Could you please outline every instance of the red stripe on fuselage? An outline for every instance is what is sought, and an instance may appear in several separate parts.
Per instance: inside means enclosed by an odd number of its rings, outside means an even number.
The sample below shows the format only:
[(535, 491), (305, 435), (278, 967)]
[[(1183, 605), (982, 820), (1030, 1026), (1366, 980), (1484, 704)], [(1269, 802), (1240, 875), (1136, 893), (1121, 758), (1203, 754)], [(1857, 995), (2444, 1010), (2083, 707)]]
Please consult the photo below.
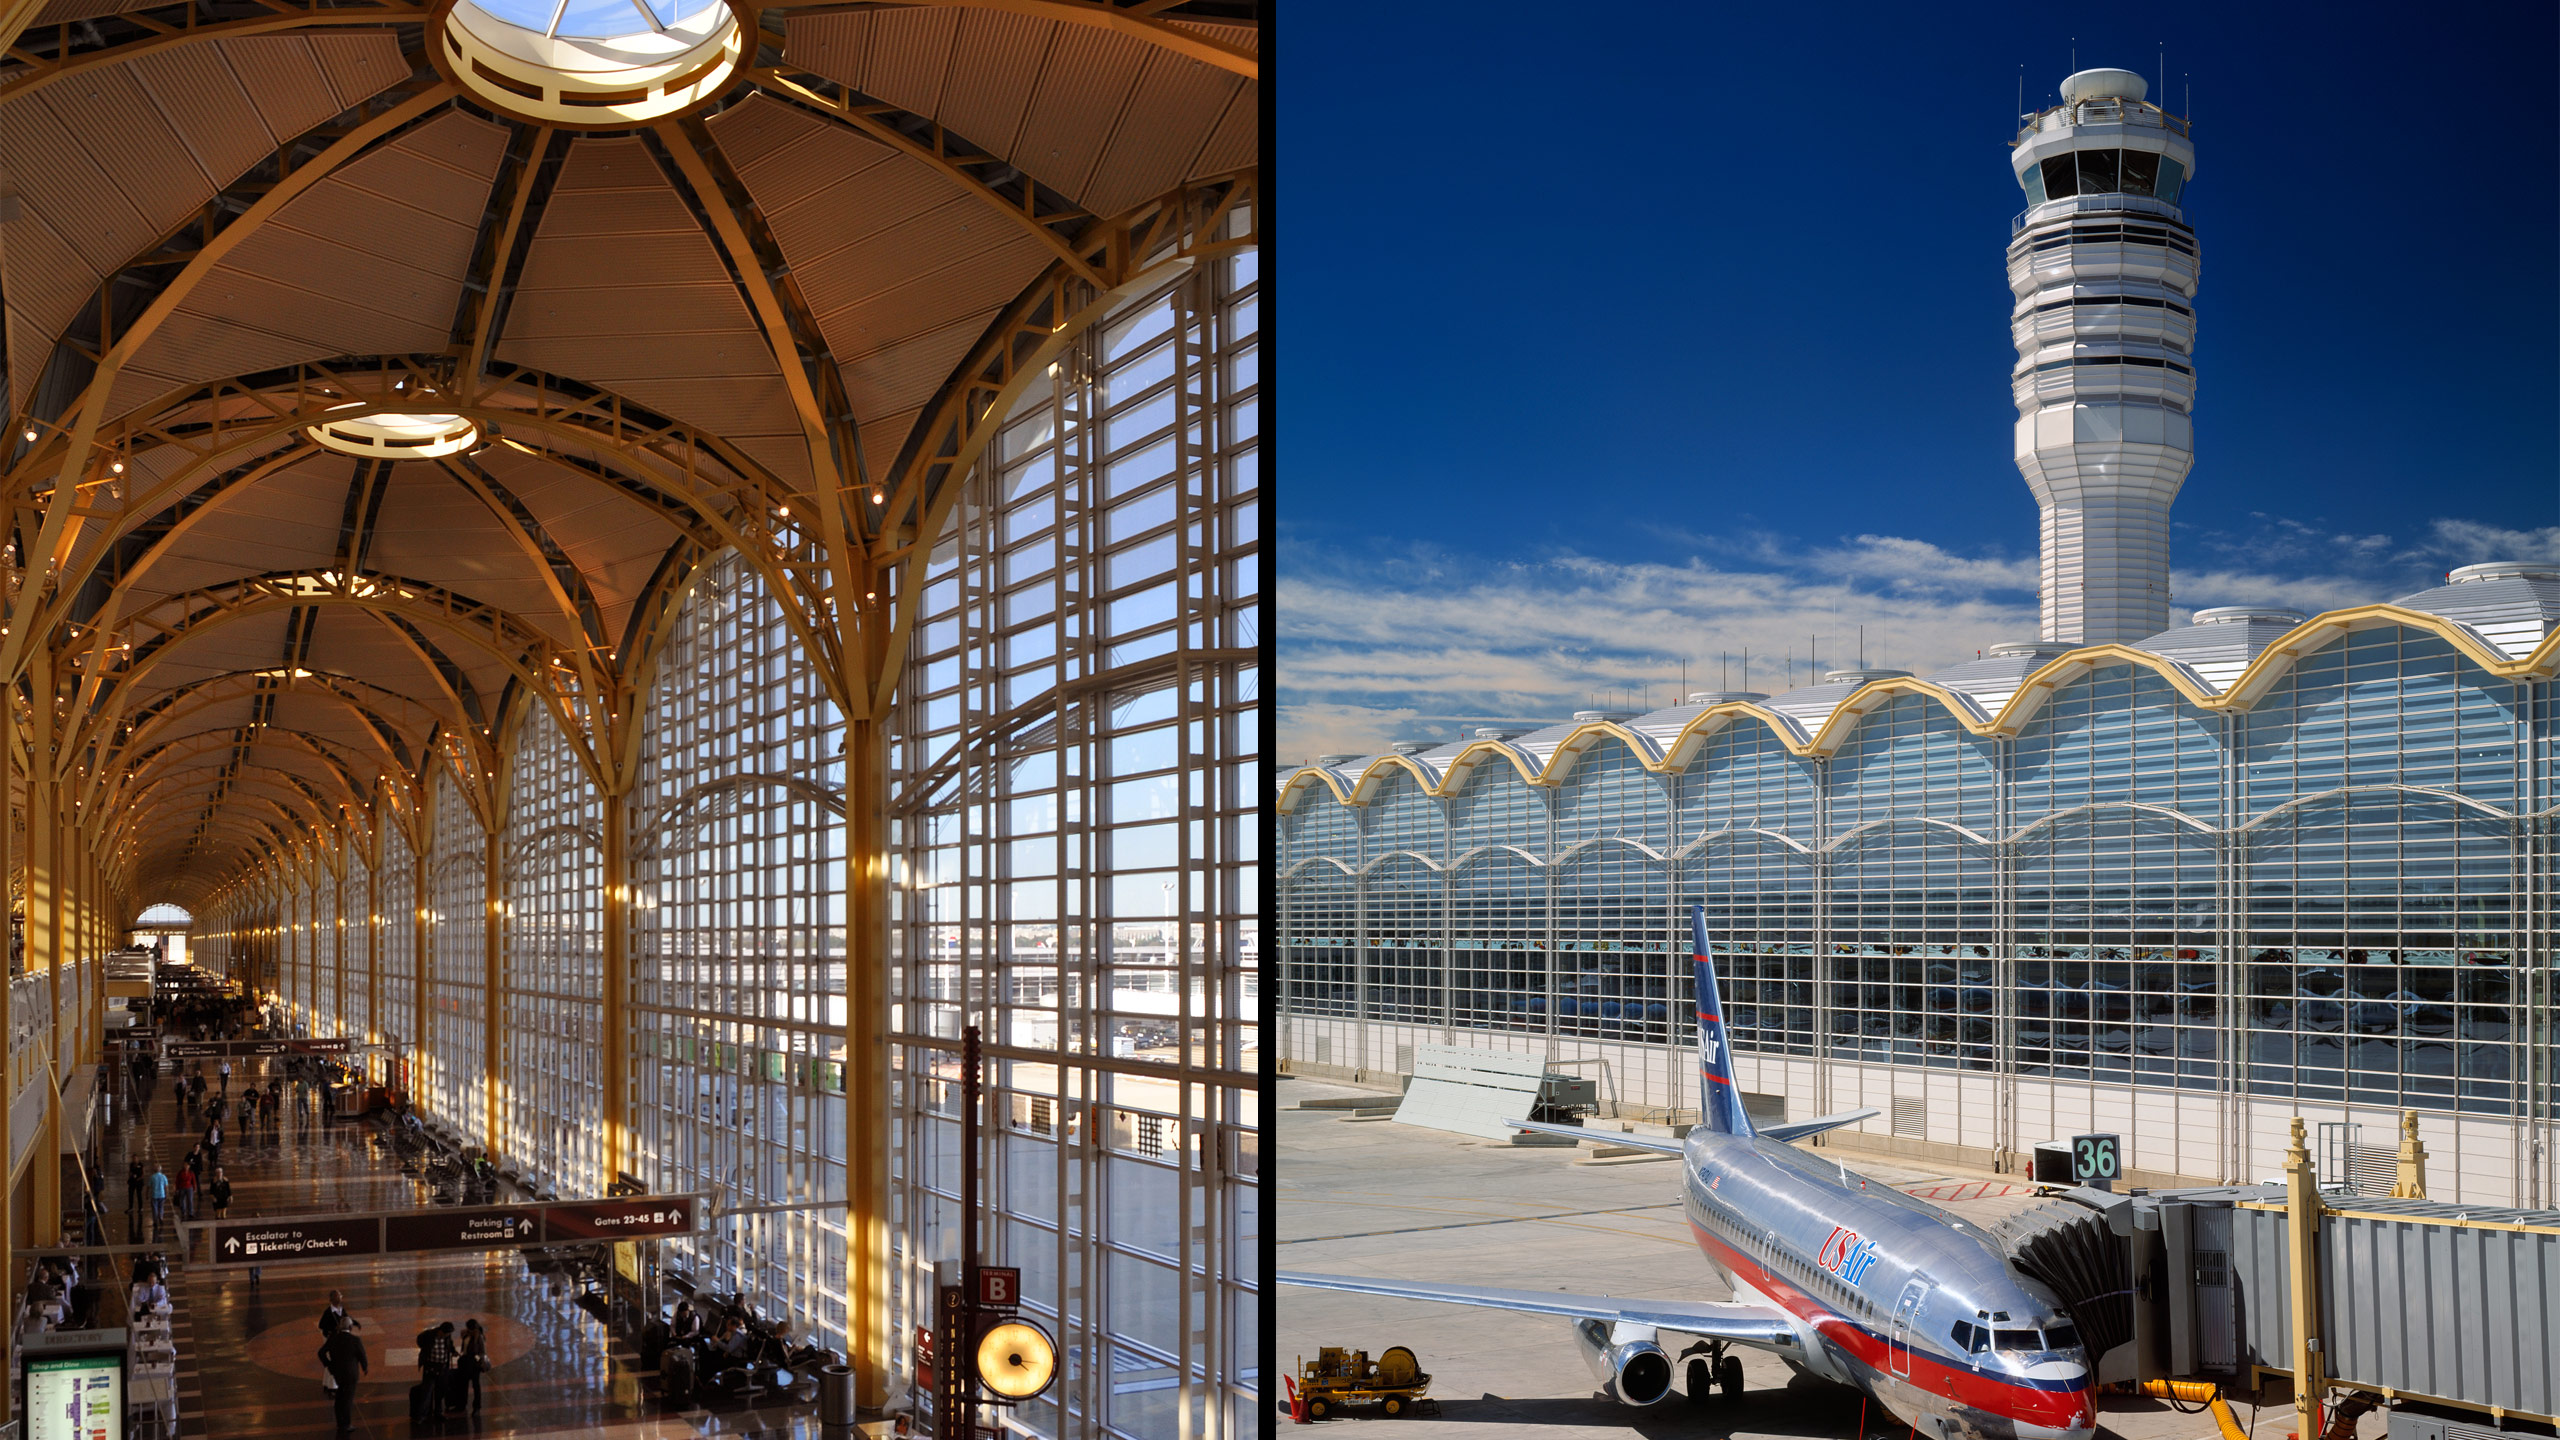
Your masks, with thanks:
[[(1945, 1395), (1962, 1405), (2028, 1423), (2064, 1430), (2085, 1423), (2091, 1413), (2087, 1390), (2051, 1391), (2013, 1384), (1972, 1369), (1950, 1366), (1916, 1346), (1908, 1346), (1911, 1374), (1899, 1377), (1922, 1389)], [(1829, 1341), (1880, 1375), (1890, 1373), (1888, 1344), (1784, 1280), (1691, 1219), (1692, 1230), (1706, 1255), (1773, 1299), (1796, 1318), (1809, 1322)]]

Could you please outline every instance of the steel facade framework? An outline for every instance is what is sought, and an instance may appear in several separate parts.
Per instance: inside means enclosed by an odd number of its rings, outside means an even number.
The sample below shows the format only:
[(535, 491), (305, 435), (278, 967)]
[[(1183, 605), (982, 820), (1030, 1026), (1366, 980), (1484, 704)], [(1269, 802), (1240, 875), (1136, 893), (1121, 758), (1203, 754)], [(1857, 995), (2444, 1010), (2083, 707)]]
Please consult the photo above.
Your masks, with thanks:
[[(10, 870), (53, 1024), (20, 1024), (11, 1073), (31, 1083), (36, 1049), (94, 1056), (95, 966), (116, 918), (169, 898), (194, 912), (199, 956), (253, 981), (303, 1024), (393, 1042), (398, 1078), (440, 1119), (564, 1195), (638, 1171), (693, 1176), (762, 1211), (703, 1238), (695, 1257), (857, 1352), (869, 1402), (885, 1400), (913, 1308), (927, 1177), (893, 1173), (933, 1089), (911, 1083), (940, 1031), (902, 1016), (913, 933), (895, 889), (924, 800), (915, 783), (982, 785), (1016, 736), (918, 759), (941, 711), (914, 709), (938, 550), (972, 545), (961, 494), (983, 480), (995, 427), (1130, 307), (1235, 303), (1233, 268), (1255, 247), (1250, 18), (1231, 7), (1021, 2), (1000, 36), (961, 7), (902, 17), (752, 12), (759, 64), (705, 110), (624, 135), (579, 134), (485, 112), (424, 62), (428, 13), (408, 7), (150, 6), (19, 34), (32, 10), (8, 6), (0, 107), (47, 107), (76, 146), (87, 88), (148, 85), (179, 61), (264, 77), (310, 66), (303, 113), (269, 102), (255, 143), (209, 146), (198, 200), (132, 191), (143, 226), (116, 228), (92, 298), (65, 306), (0, 250), (11, 327), (6, 568)], [(474, 174), (477, 234), (457, 250), (447, 347), (300, 339), (301, 353), (186, 378), (195, 355), (250, 355), (220, 316), (316, 228), (382, 205), (422, 159)], [(625, 186), (688, 216), (692, 292), (752, 335), (717, 382), (578, 374), (613, 351), (533, 339), (563, 303), (556, 235), (595, 207), (600, 175), (638, 158)], [(1066, 1059), (1092, 1042), (1059, 1026), (1037, 1042), (1061, 1074), (1216, 1075), (1219, 1086), (1118, 1095), (1129, 1133), (1189, 1135), (1217, 1152), (1189, 1168), (1153, 1153), (1190, 1196), (1234, 1210), (1252, 1149), (1239, 1100), (1239, 844), (1225, 832), (1192, 845), (1200, 939), (1147, 972), (1178, 1005), (1171, 1056)], [(928, 176), (920, 214), (949, 202), (1031, 242), (1037, 257), (956, 249), (949, 295), (922, 294), (887, 250), (828, 256), (792, 202), (838, 178), (806, 158), (834, 142), (847, 163)], [(1172, 1241), (1206, 1268), (1173, 1301), (1174, 1404), (1115, 1415), (1109, 1375), (1054, 1433), (1189, 1433), (1236, 1424), (1236, 1221)], [(826, 45), (882, 57), (955, 26), (957, 64), (1025, 40), (1055, 52), (1038, 105), (988, 144), (962, 141), (941, 100), (884, 101)], [(1199, 609), (1253, 573), (1250, 502), (1146, 546), (1187, 587), (1180, 666), (1203, 716), (1233, 714), (1244, 650)], [(436, 461), (346, 460), (310, 434), (327, 415), (460, 415), (495, 443)], [(1176, 413), (1223, 434), (1253, 361), (1226, 313), (1184, 328)], [(1152, 85), (1152, 133), (1108, 131), (1088, 169), (1050, 167), (1044, 134), (1069, 121), (1081, 63), (1131, 59), (1090, 103), (1109, 114)], [(289, 274), (348, 337), (394, 333), (343, 308), (389, 294), (343, 249)], [(424, 504), (487, 537), (489, 564), (456, 570), (419, 545)], [(1231, 504), (1236, 444), (1175, 441), (1182, 469)], [(1251, 745), (1225, 721), (1184, 753), (1229, 784)], [(81, 234), (60, 193), (29, 193), (25, 225)], [(1090, 637), (1082, 601), (1041, 620), (1017, 600), (1008, 623)], [(236, 538), (249, 511), (279, 516), (274, 565)], [(1193, 813), (1231, 831), (1240, 801), (1201, 793)], [(788, 430), (716, 418), (778, 400)], [(1094, 700), (1074, 666), (1062, 714)]]

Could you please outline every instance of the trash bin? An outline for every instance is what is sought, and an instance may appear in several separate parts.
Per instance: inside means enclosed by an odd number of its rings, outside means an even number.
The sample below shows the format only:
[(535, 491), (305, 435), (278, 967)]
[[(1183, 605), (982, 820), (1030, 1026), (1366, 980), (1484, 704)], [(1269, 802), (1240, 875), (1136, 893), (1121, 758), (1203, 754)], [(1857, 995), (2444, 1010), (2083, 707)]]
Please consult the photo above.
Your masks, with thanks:
[(820, 1423), (831, 1435), (849, 1432), (856, 1422), (856, 1389), (854, 1368), (848, 1365), (829, 1365), (820, 1368), (818, 1375), (818, 1398)]

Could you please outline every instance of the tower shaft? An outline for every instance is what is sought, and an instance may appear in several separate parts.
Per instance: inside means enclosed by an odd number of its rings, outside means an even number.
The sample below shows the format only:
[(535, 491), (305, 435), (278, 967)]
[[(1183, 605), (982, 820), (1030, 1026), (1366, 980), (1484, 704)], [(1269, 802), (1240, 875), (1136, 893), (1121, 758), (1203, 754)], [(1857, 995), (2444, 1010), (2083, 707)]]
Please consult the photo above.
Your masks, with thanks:
[(2193, 303), (2199, 272), (2198, 245), (2180, 205), (2195, 160), (2185, 121), (2145, 102), (2143, 78), (2122, 70), (2091, 70), (2065, 80), (2061, 105), (2029, 118), (2013, 143), (2012, 167), (2029, 203), (2014, 223), (2007, 268), (2013, 299), (2015, 458), (2041, 508), (2041, 638), (2074, 645), (2141, 639), (2169, 628), (2169, 509), (2193, 461)]

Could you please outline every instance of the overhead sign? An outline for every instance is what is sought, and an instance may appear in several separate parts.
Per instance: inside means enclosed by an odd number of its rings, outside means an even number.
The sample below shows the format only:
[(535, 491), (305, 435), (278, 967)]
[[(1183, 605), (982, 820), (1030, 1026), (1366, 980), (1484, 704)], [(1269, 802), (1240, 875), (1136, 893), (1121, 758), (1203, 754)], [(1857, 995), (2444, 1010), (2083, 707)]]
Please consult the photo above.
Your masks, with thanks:
[(247, 1265), (389, 1253), (483, 1249), (596, 1240), (625, 1241), (692, 1233), (704, 1196), (679, 1194), (604, 1201), (562, 1201), (493, 1206), (417, 1209), (344, 1215), (233, 1221), (180, 1222), (189, 1236), (199, 1229), (212, 1231), (217, 1264)]
[(385, 1252), (401, 1252), (502, 1247), (535, 1239), (540, 1229), (539, 1209), (533, 1207), (504, 1206), (462, 1209), (438, 1209), (408, 1214), (394, 1213), (383, 1218)]
[(334, 1219), (216, 1224), (213, 1249), (216, 1264), (256, 1264), (374, 1254), (381, 1251), (382, 1218)]
[(594, 1202), (562, 1202), (546, 1207), (545, 1238), (553, 1242), (581, 1239), (623, 1239), (644, 1236), (692, 1233), (694, 1203), (680, 1198), (649, 1197), (636, 1199)]
[(28, 1353), (24, 1360), (25, 1428), (26, 1440), (124, 1440), (125, 1354), (120, 1350), (59, 1354)]
[(164, 1043), (163, 1050), (169, 1057), (182, 1059), (239, 1056), (273, 1056), (289, 1054), (344, 1054), (355, 1048), (352, 1040), (343, 1036), (305, 1039), (272, 1038), (216, 1041), (174, 1040)]

